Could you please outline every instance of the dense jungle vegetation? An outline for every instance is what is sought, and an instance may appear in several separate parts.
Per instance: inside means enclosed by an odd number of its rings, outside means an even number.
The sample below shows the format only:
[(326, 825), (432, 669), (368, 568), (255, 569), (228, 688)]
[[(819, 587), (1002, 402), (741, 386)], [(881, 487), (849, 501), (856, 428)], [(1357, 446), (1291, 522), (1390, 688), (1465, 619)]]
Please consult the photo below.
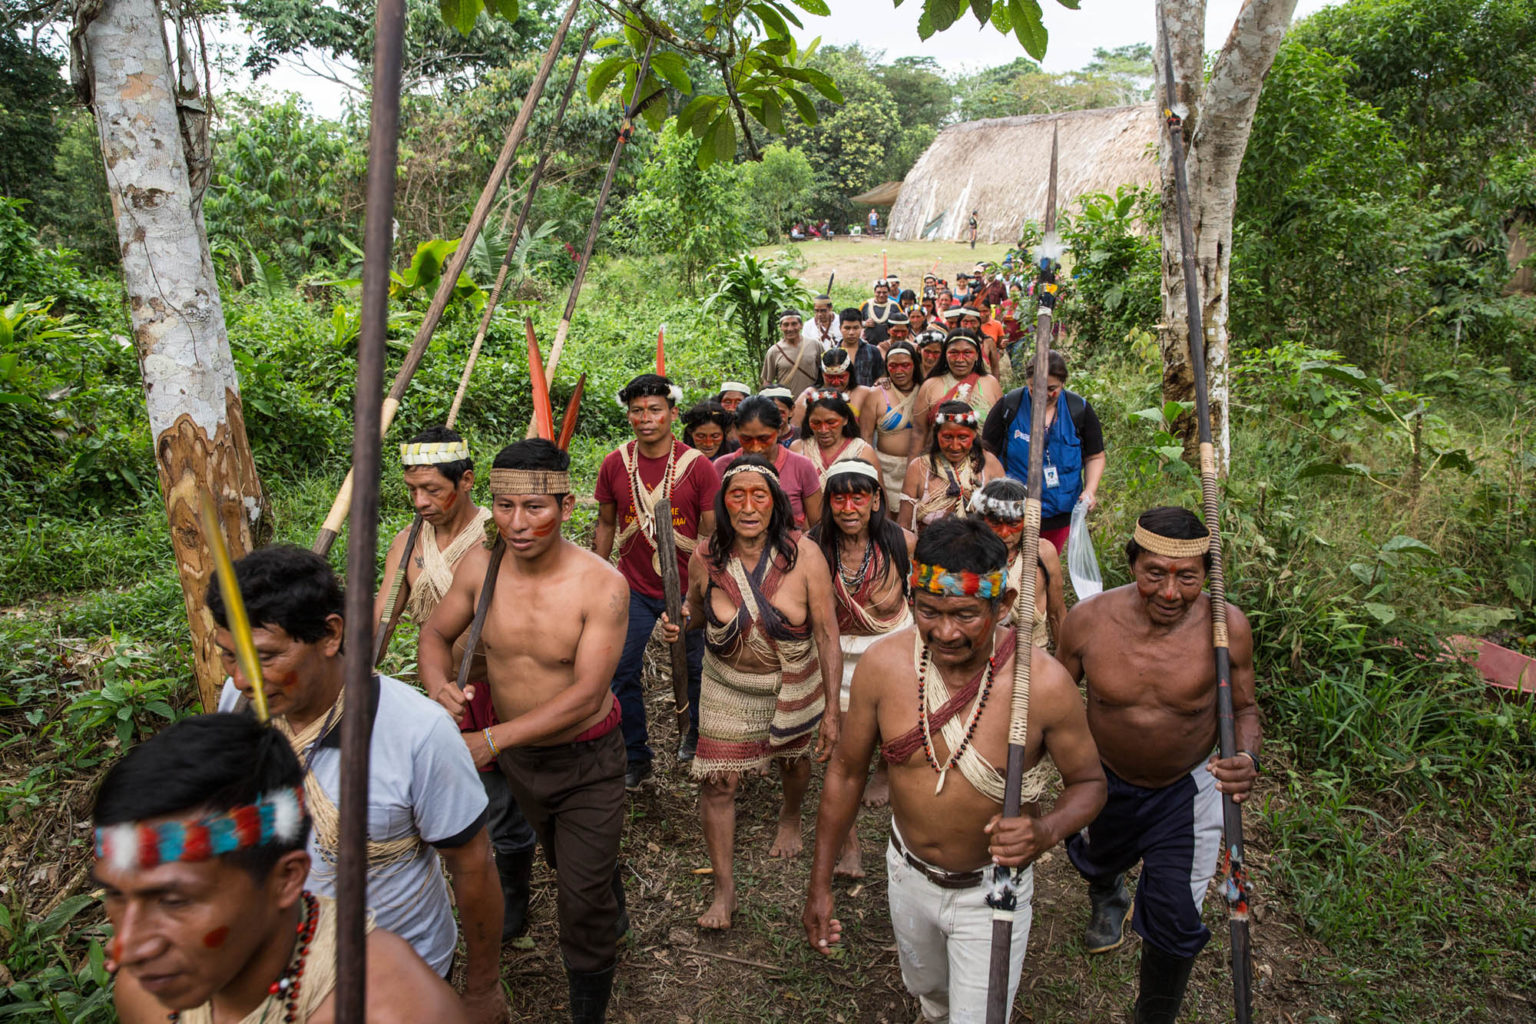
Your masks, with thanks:
[[(1232, 265), (1232, 465), (1225, 492), (1229, 595), (1253, 620), (1270, 764), (1253, 809), (1261, 1001), (1295, 1021), (1528, 1021), (1536, 998), (1536, 705), (1490, 692), (1445, 638), (1471, 634), (1536, 655), (1536, 300), (1508, 254), (1536, 231), (1536, 1), (1349, 0), (1294, 25), (1265, 84), (1239, 187)], [(93, 780), (123, 748), (195, 707), (182, 602), (162, 508), (94, 124), (68, 93), (62, 52), (8, 3), (0, 66), (0, 642), (0, 1019), (110, 1020), (104, 920), (85, 880)], [(856, 221), (848, 196), (904, 174), (943, 125), (967, 119), (1143, 101), (1150, 94), (1150, 48), (1107, 51), (1077, 73), (1049, 75), (1028, 59), (956, 78), (929, 61), (824, 45), (806, 58), (843, 96), (812, 95), (818, 123), (739, 142), (736, 157), (699, 168), (697, 137), (643, 126), (627, 152), (554, 391), (558, 410), (581, 371), (589, 378), (573, 468), (589, 494), (600, 458), (628, 433), (612, 394), (652, 363), (657, 325), (667, 324), (669, 370), (695, 400), (729, 377), (756, 380), (756, 354), (736, 313), (755, 314), (754, 293), (807, 297), (803, 247), (778, 249), (791, 219)], [(317, 117), (298, 95), (217, 95), (212, 180), (204, 206), (249, 432), (277, 539), (308, 544), (345, 470), (350, 442), (367, 110), (361, 101), (337, 121)], [(1104, 423), (1110, 462), (1092, 530), (1108, 585), (1125, 581), (1121, 545), (1137, 512), (1153, 503), (1197, 504), (1198, 486), (1160, 396), (1158, 194), (1129, 188), (1081, 199), (1063, 222), (1070, 278), (1059, 310), (1074, 388), (1091, 398)], [(467, 39), (428, 25), (437, 5), (412, 4), (411, 89), (403, 113), (391, 356), (401, 357), (552, 30), (553, 7), (527, 3), (513, 24), (482, 18)], [(620, 116), (612, 91), (578, 90), (513, 264), (515, 288), (494, 322), (459, 424), (481, 460), (522, 432), (530, 414), (521, 318), (552, 337)], [(498, 261), (537, 146), (526, 146), (387, 442), (396, 441), (444, 417)], [(798, 906), (757, 916), (741, 931), (750, 957), (771, 957), (815, 994), (789, 1006), (769, 984), (713, 1019), (864, 1019), (857, 991), (826, 984), (798, 934)], [(281, 0), (243, 0), (254, 68), (308, 46), (360, 67), (357, 39)], [(386, 468), (381, 535), (409, 522), (403, 485)], [(1042, 984), (1036, 1020), (1082, 1020), (1071, 999)], [(837, 305), (857, 304), (871, 272), (838, 274)], [(625, 851), (643, 873), (662, 863), (632, 828)], [(1210, 967), (1202, 1019), (1214, 1019), (1224, 982)], [(411, 644), (397, 634), (391, 668), (409, 673)], [(588, 538), (596, 509), (581, 505), (572, 532)], [(668, 805), (689, 837), (690, 796)], [(1081, 923), (1068, 916), (1055, 941), (1070, 945)], [(529, 138), (543, 139), (551, 113), (539, 109)]]

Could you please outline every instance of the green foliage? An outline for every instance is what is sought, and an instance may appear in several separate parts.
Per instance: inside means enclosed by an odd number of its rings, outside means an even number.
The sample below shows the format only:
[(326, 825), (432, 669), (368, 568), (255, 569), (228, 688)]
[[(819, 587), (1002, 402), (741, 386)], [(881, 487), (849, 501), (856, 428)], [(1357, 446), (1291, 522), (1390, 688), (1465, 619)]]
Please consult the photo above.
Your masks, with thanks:
[[(104, 936), (98, 927), (77, 925), (74, 920), (95, 903), (93, 895), (70, 896), (40, 920), (32, 920), (21, 902), (0, 906), (0, 937), (4, 942), (7, 984), (0, 992), (0, 1018), (38, 1018), (82, 1024), (105, 1024), (116, 1019), (112, 1004), (111, 976), (105, 968)], [(69, 947), (83, 938), (86, 942), (84, 961), (72, 969), (79, 957)]]
[(6, 141), (0, 148), (0, 195), (35, 200), (52, 177), (54, 154), (59, 141), (59, 129), (54, 113), (67, 103), (68, 94), (57, 57), (16, 38), (8, 17), (0, 32), (0, 137)]
[(782, 241), (790, 221), (810, 204), (816, 176), (804, 150), (788, 148), (781, 144), (772, 144), (763, 151), (763, 160), (744, 166), (745, 190), (754, 221), (763, 228), (768, 242), (775, 243)]
[(1119, 186), (1114, 197), (1100, 192), (1079, 197), (1080, 212), (1060, 218), (1059, 227), (1070, 269), (1070, 297), (1061, 304), (1062, 319), (1089, 350), (1105, 344), (1117, 344), (1147, 326), (1157, 322), (1161, 314), (1161, 254), (1158, 234), (1160, 197), (1152, 187)]
[[(967, 7), (984, 29), (988, 24), (1003, 34), (1013, 33), (1026, 51), (1037, 60), (1044, 56), (1049, 36), (1043, 22), (1043, 14), (1039, 0), (970, 0), (968, 5), (958, 0), (924, 0), (918, 23), (918, 34), (924, 41), (936, 32), (948, 29), (961, 18)], [(1064, 7), (1075, 10), (1079, 7), (1079, 0), (1056, 0)]]
[(1007, 64), (981, 70), (957, 80), (955, 86), (958, 120), (965, 121), (1012, 116), (1023, 113), (1016, 86), (1016, 81), (1025, 76), (1043, 74), (1042, 68), (1033, 60), (1021, 57)]
[(54, 156), (52, 177), (43, 185), (29, 216), (47, 242), (80, 253), (82, 268), (116, 274), (118, 257), (116, 229), (94, 117), (86, 110), (70, 107), (56, 113), (56, 121), (60, 127), (60, 141)]
[(641, 172), (636, 193), (625, 203), (622, 219), (633, 226), (632, 244), (635, 251), (654, 254), (681, 280), (686, 291), (692, 294), (706, 269), (723, 258), (743, 248), (750, 241), (749, 226), (742, 214), (749, 207), (742, 169), (726, 163), (711, 163), (702, 171), (696, 158), (700, 143), (670, 123), (660, 132), (654, 153)]
[(745, 347), (754, 378), (769, 348), (779, 337), (777, 324), (779, 313), (789, 307), (804, 309), (810, 305), (812, 296), (794, 274), (791, 254), (782, 251), (762, 259), (745, 252), (712, 268), (710, 275), (716, 289), (703, 303), (704, 313), (729, 325)]
[(78, 309), (90, 298), (70, 250), (44, 248), (22, 214), (28, 204), (26, 200), (0, 197), (0, 302), (49, 297), (49, 305), (62, 302), (66, 307)]

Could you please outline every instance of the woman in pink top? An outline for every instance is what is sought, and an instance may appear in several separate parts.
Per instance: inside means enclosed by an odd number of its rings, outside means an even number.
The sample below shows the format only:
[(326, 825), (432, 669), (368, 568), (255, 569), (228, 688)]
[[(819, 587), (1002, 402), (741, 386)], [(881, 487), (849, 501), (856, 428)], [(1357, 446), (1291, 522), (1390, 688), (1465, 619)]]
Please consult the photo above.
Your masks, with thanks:
[(784, 416), (777, 402), (769, 398), (754, 396), (741, 402), (736, 411), (736, 426), (740, 449), (713, 461), (716, 468), (722, 471), (741, 455), (758, 455), (773, 462), (778, 474), (778, 483), (790, 500), (796, 529), (805, 530), (807, 522), (815, 523), (820, 521), (822, 502), (820, 476), (814, 464), (804, 456), (787, 450), (778, 443)]

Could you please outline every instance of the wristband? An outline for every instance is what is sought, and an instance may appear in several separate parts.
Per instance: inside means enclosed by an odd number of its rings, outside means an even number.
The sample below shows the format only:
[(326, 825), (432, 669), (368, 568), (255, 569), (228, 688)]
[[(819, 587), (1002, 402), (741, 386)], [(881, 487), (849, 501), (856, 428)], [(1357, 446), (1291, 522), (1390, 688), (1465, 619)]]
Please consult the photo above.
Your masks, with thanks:
[(492, 737), (490, 728), (482, 729), (482, 734), (494, 757), (499, 757), (499, 750)]
[(1248, 757), (1253, 763), (1255, 774), (1262, 774), (1262, 770), (1260, 760), (1258, 756), (1252, 752), (1247, 750), (1239, 750), (1237, 753)]

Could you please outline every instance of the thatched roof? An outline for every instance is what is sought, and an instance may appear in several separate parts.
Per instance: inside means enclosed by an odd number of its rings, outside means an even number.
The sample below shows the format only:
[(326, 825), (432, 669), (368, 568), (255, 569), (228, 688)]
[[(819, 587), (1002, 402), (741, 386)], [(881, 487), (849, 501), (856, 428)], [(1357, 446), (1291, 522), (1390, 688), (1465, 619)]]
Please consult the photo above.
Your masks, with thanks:
[(888, 236), (893, 239), (960, 239), (966, 232), (971, 210), (978, 210), (979, 242), (1014, 243), (1025, 220), (1041, 221), (1046, 199), (1053, 125), (1059, 126), (1058, 209), (1069, 210), (1079, 195), (1095, 192), (1113, 193), (1118, 185), (1152, 183), (1158, 180), (1155, 146), (1162, 125), (1155, 106), (1145, 105), (964, 122), (943, 130), (907, 175), (888, 219)]
[(899, 181), (891, 181), (879, 185), (850, 199), (851, 203), (870, 206), (890, 206), (896, 202), (903, 183)]

